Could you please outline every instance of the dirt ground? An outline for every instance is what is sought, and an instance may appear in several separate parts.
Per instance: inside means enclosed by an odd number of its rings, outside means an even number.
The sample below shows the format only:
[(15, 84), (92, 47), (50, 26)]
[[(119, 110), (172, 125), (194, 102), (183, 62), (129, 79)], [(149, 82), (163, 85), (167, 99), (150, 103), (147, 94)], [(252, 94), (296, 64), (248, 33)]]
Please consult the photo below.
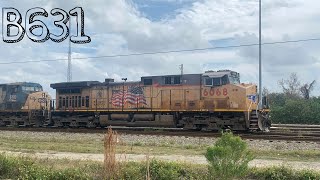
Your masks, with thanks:
[[(99, 154), (77, 153), (52, 152), (40, 153), (27, 153), (8, 151), (0, 151), (1, 153), (5, 153), (10, 155), (19, 156), (26, 156), (38, 158), (53, 159), (60, 159), (79, 160), (83, 160), (98, 161), (102, 162), (104, 158), (104, 154)], [(262, 167), (281, 166), (285, 166), (290, 167), (297, 170), (306, 169), (314, 170), (320, 172), (320, 162), (309, 162), (293, 161), (273, 160), (259, 159), (255, 159), (249, 163), (249, 167)], [(194, 156), (172, 155), (157, 155), (148, 157), (152, 158), (165, 161), (174, 161), (195, 164), (206, 164), (207, 162), (204, 156)], [(146, 160), (146, 155), (128, 154), (117, 154), (116, 157), (118, 161), (142, 161)]]

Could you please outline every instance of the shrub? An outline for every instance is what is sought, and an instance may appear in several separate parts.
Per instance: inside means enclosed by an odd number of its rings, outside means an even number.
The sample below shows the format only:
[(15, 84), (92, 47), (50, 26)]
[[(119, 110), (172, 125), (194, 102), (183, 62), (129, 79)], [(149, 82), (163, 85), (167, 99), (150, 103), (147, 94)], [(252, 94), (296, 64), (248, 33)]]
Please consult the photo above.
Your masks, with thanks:
[(30, 158), (24, 157), (11, 157), (4, 154), (0, 154), (0, 179), (56, 179), (78, 179), (76, 180), (84, 179), (88, 179), (89, 175), (83, 172), (83, 170), (75, 168), (62, 170), (54, 170), (50, 168), (43, 167), (38, 164), (34, 163), (36, 162)]
[(319, 98), (314, 97), (310, 99), (294, 98), (285, 96), (287, 95), (281, 94), (273, 94), (275, 93), (269, 95), (270, 99), (271, 117), (272, 122), (277, 123), (289, 124), (293, 123), (302, 124), (319, 124), (320, 122), (320, 98)]
[(247, 173), (248, 168), (248, 164), (253, 158), (253, 157), (247, 148), (247, 144), (239, 137), (235, 136), (231, 133), (222, 133), (222, 137), (216, 142), (214, 146), (208, 147), (205, 156), (209, 162), (209, 171), (211, 179), (232, 179), (236, 177), (244, 177)]
[[(207, 169), (205, 165), (196, 165), (188, 164), (173, 162), (167, 162), (151, 159), (149, 165), (150, 175), (150, 179), (161, 180), (174, 180), (178, 179), (199, 180), (205, 180), (207, 177)], [(146, 162), (127, 162), (122, 164), (123, 168), (118, 179), (135, 180), (146, 179), (146, 173), (147, 171)]]
[(288, 167), (281, 166), (279, 167), (274, 167), (257, 169), (253, 169), (248, 177), (250, 179), (256, 179), (275, 180), (316, 180), (320, 179), (320, 175), (319, 173), (308, 170), (305, 170), (299, 171), (288, 168)]

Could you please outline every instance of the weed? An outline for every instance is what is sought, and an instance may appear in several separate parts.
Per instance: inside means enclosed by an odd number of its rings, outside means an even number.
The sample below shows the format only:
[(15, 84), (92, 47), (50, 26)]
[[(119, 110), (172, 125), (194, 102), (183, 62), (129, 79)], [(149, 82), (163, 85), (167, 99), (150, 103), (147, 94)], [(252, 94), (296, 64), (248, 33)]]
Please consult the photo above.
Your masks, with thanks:
[(138, 141), (139, 142), (135, 142), (134, 141), (133, 146), (143, 146), (143, 143)]
[(117, 170), (116, 169), (116, 159), (115, 152), (117, 140), (117, 133), (112, 131), (111, 127), (109, 127), (107, 133), (105, 134), (104, 141), (104, 172), (106, 179), (113, 179), (116, 175)]

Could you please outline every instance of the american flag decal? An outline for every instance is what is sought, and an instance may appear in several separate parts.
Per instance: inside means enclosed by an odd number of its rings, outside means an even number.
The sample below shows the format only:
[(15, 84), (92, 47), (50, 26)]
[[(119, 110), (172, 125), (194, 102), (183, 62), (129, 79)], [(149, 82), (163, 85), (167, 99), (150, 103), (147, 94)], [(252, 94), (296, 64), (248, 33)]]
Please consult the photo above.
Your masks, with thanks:
[(136, 105), (142, 104), (147, 105), (146, 99), (143, 92), (143, 88), (138, 86), (132, 86), (128, 88), (128, 91), (118, 90), (114, 90), (112, 91), (112, 95), (111, 102), (113, 106), (121, 106), (126, 104), (127, 103), (131, 104)]
[(256, 95), (247, 95), (248, 99), (255, 103), (256, 101)]

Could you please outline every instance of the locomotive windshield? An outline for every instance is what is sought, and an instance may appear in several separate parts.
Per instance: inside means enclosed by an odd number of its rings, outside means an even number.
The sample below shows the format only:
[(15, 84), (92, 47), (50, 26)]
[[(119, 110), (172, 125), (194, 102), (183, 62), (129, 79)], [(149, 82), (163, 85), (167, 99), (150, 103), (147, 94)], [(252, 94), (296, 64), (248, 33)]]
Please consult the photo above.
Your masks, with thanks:
[(38, 85), (34, 86), (30, 85), (32, 86), (22, 86), (22, 91), (27, 92), (38, 92), (42, 91), (42, 87), (40, 86), (36, 86)]
[(229, 77), (231, 85), (232, 84), (240, 84), (240, 79), (239, 75), (240, 77), (239, 73), (233, 72), (232, 71)]
[(219, 86), (229, 84), (239, 84), (240, 82), (239, 73), (231, 71), (220, 71), (216, 72), (212, 71), (208, 71), (203, 75), (204, 79), (204, 82), (205, 86)]

